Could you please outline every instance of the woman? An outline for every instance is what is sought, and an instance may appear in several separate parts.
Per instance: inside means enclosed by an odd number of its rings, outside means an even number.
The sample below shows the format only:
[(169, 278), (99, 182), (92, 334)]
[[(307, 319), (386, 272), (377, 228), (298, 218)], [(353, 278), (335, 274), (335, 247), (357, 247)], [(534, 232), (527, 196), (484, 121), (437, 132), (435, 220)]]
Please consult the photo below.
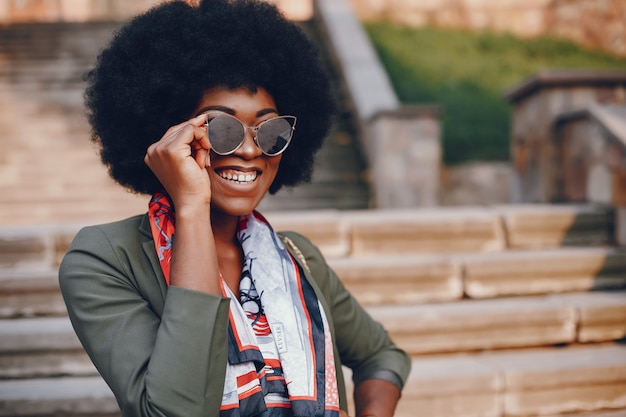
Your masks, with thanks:
[(206, 0), (197, 5), (180, 2), (165, 3), (138, 17), (122, 28), (99, 58), (96, 68), (88, 74), (86, 100), (93, 136), (113, 179), (135, 192), (151, 195), (148, 213), (110, 224), (85, 228), (78, 233), (60, 267), (60, 283), (72, 323), (89, 356), (114, 393), (124, 416), (347, 416), (342, 364), (354, 370), (356, 416), (392, 416), (410, 365), (407, 355), (393, 344), (379, 324), (371, 320), (330, 270), (319, 251), (305, 238), (294, 233), (277, 234), (255, 208), (266, 193), (310, 179), (313, 157), (328, 130), (333, 108), (327, 80), (312, 46), (300, 30), (268, 3), (246, 0)]

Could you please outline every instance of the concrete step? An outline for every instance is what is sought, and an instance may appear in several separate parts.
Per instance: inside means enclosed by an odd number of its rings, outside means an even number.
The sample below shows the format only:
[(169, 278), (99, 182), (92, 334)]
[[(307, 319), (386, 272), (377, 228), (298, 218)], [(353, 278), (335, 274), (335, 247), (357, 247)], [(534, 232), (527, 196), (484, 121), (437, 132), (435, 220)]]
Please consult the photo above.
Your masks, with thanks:
[[(626, 345), (600, 344), (595, 345), (507, 351), (457, 355), (436, 355), (413, 359), (412, 370), (395, 415), (399, 417), (412, 417), (419, 415), (434, 417), (507, 416), (570, 416), (574, 413), (584, 412), (583, 417), (614, 417), (622, 415), (626, 409)], [(106, 385), (98, 376), (66, 377), (15, 380), (0, 380), (0, 416), (77, 416), (110, 417), (118, 415), (114, 398)]]

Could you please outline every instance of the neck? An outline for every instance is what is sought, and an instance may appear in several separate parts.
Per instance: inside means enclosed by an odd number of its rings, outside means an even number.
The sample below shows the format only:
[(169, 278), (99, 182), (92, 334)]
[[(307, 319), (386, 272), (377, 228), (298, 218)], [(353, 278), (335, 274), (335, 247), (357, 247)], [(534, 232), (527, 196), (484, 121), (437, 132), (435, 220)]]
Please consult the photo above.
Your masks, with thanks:
[(211, 225), (214, 236), (217, 242), (231, 244), (237, 242), (237, 233), (239, 220), (239, 216), (233, 216), (218, 212), (212, 211), (211, 214)]
[(239, 290), (239, 285), (244, 259), (242, 248), (238, 240), (237, 235), (239, 217), (213, 212), (211, 214), (211, 224), (215, 240), (220, 272), (226, 283), (234, 294), (238, 294)]

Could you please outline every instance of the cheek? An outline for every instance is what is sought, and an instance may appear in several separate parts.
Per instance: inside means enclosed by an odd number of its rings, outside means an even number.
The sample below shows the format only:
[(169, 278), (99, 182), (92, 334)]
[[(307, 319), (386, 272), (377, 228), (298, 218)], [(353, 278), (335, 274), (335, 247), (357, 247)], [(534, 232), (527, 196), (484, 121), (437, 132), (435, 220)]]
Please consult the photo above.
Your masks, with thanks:
[(282, 155), (278, 155), (280, 156), (273, 157), (268, 161), (268, 165), (269, 169), (272, 173), (272, 180), (275, 178), (278, 172), (282, 158)]

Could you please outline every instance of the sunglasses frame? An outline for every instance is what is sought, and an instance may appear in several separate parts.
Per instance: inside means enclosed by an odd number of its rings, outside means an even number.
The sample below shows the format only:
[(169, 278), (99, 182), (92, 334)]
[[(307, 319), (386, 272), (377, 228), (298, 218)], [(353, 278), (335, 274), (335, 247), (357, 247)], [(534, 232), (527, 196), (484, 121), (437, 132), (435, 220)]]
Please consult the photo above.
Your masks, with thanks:
[[(294, 133), (297, 121), (296, 116), (285, 115), (277, 116), (263, 121), (256, 126), (248, 126), (236, 117), (226, 113), (219, 113), (212, 118), (207, 120), (204, 125), (207, 130), (207, 136), (210, 122), (217, 118), (222, 116), (231, 118), (240, 123), (244, 131), (244, 134), (240, 143), (231, 151), (223, 153), (219, 152), (212, 148), (211, 150), (218, 155), (225, 156), (235, 153), (244, 143), (246, 136), (247, 130), (251, 130), (253, 133), (253, 139), (255, 144), (264, 155), (269, 156), (277, 156), (281, 154), (286, 150), (290, 143)], [(262, 126), (271, 121), (277, 119), (283, 119), (290, 120), (291, 130), (288, 140), (284, 147), (278, 153), (268, 153), (263, 150), (259, 144), (258, 139), (258, 131)], [(210, 135), (209, 140), (210, 142)]]

